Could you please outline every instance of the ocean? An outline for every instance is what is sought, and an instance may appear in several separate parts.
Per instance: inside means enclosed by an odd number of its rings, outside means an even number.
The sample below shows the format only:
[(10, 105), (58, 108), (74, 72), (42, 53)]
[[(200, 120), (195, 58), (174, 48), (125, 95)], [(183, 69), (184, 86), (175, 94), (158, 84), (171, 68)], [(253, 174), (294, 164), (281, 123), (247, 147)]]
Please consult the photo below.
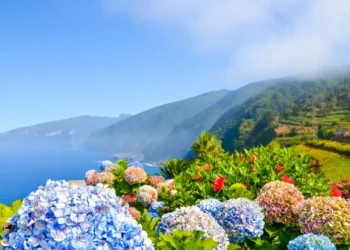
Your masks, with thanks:
[[(0, 203), (10, 204), (12, 201), (24, 198), (34, 191), (41, 185), (45, 185), (48, 179), (55, 180), (81, 180), (85, 178), (86, 171), (93, 169), (99, 171), (100, 161), (105, 160), (110, 160), (114, 162), (110, 157), (103, 156), (84, 151), (74, 150), (63, 150), (39, 151), (32, 150), (28, 151), (15, 152), (13, 151), (7, 152), (0, 152), (0, 171), (1, 175), (0, 198)], [(159, 169), (160, 168), (146, 164), (145, 167), (146, 172), (151, 175), (159, 173)]]

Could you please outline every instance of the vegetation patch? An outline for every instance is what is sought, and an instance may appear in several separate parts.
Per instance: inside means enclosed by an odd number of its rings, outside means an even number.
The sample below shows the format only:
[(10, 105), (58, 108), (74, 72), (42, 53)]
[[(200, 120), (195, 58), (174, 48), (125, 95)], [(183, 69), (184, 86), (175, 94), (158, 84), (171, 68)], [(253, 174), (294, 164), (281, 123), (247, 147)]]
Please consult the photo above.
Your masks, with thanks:
[(303, 152), (318, 160), (321, 171), (329, 180), (336, 181), (341, 179), (347, 176), (350, 176), (350, 171), (349, 164), (350, 160), (349, 157), (343, 156), (337, 153), (312, 147), (305, 145), (299, 145), (295, 147), (299, 152)]

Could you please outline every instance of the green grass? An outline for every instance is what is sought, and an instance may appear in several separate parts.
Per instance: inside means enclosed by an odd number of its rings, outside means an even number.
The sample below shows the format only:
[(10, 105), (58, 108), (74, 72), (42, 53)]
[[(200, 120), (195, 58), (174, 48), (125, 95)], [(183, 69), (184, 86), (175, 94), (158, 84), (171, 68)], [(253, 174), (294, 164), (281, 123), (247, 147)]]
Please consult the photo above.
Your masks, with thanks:
[(342, 143), (334, 141), (324, 140), (312, 140), (314, 141), (309, 141), (305, 142), (305, 145), (311, 147), (334, 152), (345, 156), (350, 157), (350, 144), (346, 143)]
[(311, 156), (316, 159), (319, 163), (321, 170), (330, 181), (336, 181), (340, 180), (345, 177), (350, 177), (350, 158), (340, 154), (333, 152), (328, 151), (323, 149), (315, 148), (303, 144), (297, 146), (296, 149), (305, 153)]

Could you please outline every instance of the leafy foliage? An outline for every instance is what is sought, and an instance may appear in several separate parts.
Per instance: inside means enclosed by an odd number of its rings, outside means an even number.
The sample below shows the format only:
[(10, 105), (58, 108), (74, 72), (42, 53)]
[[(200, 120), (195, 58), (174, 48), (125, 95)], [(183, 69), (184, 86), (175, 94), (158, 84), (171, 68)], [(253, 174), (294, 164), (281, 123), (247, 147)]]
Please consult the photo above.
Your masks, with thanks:
[(204, 233), (200, 231), (195, 231), (189, 232), (178, 229), (173, 232), (173, 235), (167, 235), (160, 233), (160, 237), (161, 241), (157, 243), (156, 247), (161, 250), (198, 250), (211, 250), (215, 248), (219, 243), (209, 238), (200, 239)]
[(23, 201), (21, 200), (17, 200), (13, 202), (8, 206), (0, 203), (0, 240), (2, 237), (3, 227), (6, 223), (8, 219), (12, 216), (17, 213), (18, 210), (21, 206)]
[[(296, 185), (306, 198), (316, 195), (328, 194), (330, 189), (327, 184), (327, 181), (322, 174), (312, 169), (314, 160), (305, 154), (296, 152), (294, 148), (284, 149), (265, 147), (261, 146), (246, 150), (242, 153), (236, 152), (230, 156), (228, 153), (222, 153), (214, 154), (209, 151), (206, 155), (202, 154), (201, 157), (195, 158), (188, 161), (183, 161), (184, 167), (182, 172), (175, 176), (175, 185), (177, 192), (172, 198), (174, 202), (170, 204), (173, 208), (181, 206), (185, 206), (199, 203), (202, 199), (215, 198), (222, 201), (234, 198), (243, 198), (254, 199), (257, 195), (260, 189), (267, 183), (277, 180), (281, 180), (285, 175), (292, 179)], [(220, 177), (225, 178), (222, 190), (215, 192), (214, 187), (214, 180)], [(208, 143), (197, 144), (198, 145), (204, 145), (205, 148), (213, 148), (217, 151), (216, 147), (208, 147)], [(282, 168), (278, 170), (278, 164)]]

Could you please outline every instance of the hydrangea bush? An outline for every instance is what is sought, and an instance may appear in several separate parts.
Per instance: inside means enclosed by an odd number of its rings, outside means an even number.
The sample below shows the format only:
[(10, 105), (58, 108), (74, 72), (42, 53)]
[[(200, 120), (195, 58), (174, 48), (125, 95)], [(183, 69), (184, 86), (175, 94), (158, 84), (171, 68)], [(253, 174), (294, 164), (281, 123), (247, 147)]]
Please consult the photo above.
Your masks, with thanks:
[(166, 182), (165, 178), (162, 176), (150, 176), (149, 180), (149, 184), (153, 187), (156, 188), (159, 183), (161, 183)]
[(127, 194), (126, 194), (122, 196), (122, 201), (124, 206), (127, 202), (131, 207), (137, 200), (137, 196), (135, 194), (131, 193)]
[(259, 193), (256, 201), (262, 209), (268, 222), (271, 223), (275, 222), (278, 223), (291, 224), (295, 224), (298, 219), (298, 207), (300, 203), (304, 200), (302, 193), (292, 184), (279, 181), (273, 181), (263, 186)]
[(212, 216), (201, 211), (198, 207), (194, 206), (189, 207), (182, 207), (177, 209), (173, 212), (163, 215), (158, 225), (158, 232), (166, 234), (170, 234), (177, 229), (180, 229), (186, 231), (196, 231), (196, 230), (204, 232), (203, 238), (210, 238), (220, 243), (218, 245), (215, 249), (225, 249), (228, 247), (229, 243), (227, 235), (225, 231), (217, 222)]
[(288, 246), (288, 250), (336, 250), (335, 246), (330, 240), (327, 236), (321, 236), (315, 235), (310, 233), (310, 234), (301, 235), (289, 242)]
[(161, 208), (165, 206), (165, 203), (161, 201), (154, 201), (150, 206), (148, 210), (148, 215), (149, 213), (152, 219), (158, 217), (160, 217), (159, 210)]
[(100, 176), (98, 172), (94, 170), (90, 170), (86, 172), (85, 177), (85, 181), (86, 185), (90, 186), (94, 186), (98, 184), (99, 182), (100, 184)]
[(202, 200), (199, 204), (195, 205), (203, 212), (209, 214), (214, 217), (217, 221), (221, 218), (224, 207), (223, 203), (216, 199), (210, 198), (211, 199), (206, 199)]
[(154, 249), (151, 241), (141, 227), (131, 216), (127, 210), (127, 206), (121, 206), (121, 200), (117, 198), (113, 190), (104, 185), (88, 186), (84, 187), (79, 185), (70, 187), (67, 181), (53, 181), (49, 180), (45, 187), (41, 187), (24, 199), (23, 204), (18, 211), (18, 215), (14, 216), (9, 219), (8, 223), (13, 226), (12, 230), (7, 230), (4, 234), (2, 245), (7, 249), (42, 249), (46, 250), (51, 249), (128, 249), (132, 248), (145, 249)]
[(138, 184), (146, 182), (147, 178), (147, 173), (142, 169), (138, 167), (130, 167), (126, 169), (124, 173), (124, 180), (130, 185)]
[(147, 207), (153, 203), (158, 197), (157, 190), (151, 186), (147, 185), (142, 185), (138, 190), (138, 192), (137, 201), (143, 205), (143, 206)]
[(105, 172), (113, 172), (113, 170), (121, 168), (119, 167), (121, 166), (115, 163), (107, 165), (104, 169)]
[(258, 204), (245, 198), (240, 198), (236, 199), (232, 199), (228, 200), (223, 203), (224, 207), (219, 223), (225, 230), (228, 235), (230, 242), (237, 243), (241, 243), (247, 238), (254, 238), (259, 237), (263, 235), (264, 223), (264, 215), (261, 209)]
[(334, 197), (314, 197), (304, 201), (301, 205), (299, 209), (299, 224), (303, 233), (307, 233), (322, 234), (327, 236), (336, 244), (350, 244), (350, 204), (345, 199)]

